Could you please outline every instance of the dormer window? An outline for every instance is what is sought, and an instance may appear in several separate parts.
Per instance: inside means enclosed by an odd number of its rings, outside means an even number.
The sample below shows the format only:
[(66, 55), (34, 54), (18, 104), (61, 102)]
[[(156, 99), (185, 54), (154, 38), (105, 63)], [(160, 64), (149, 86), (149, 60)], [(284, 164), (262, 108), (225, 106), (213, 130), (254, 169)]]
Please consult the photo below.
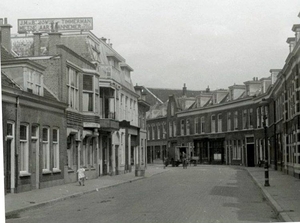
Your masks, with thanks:
[(25, 68), (24, 71), (24, 87), (28, 93), (29, 92), (38, 95), (43, 96), (43, 75), (40, 73), (34, 70), (27, 68)]

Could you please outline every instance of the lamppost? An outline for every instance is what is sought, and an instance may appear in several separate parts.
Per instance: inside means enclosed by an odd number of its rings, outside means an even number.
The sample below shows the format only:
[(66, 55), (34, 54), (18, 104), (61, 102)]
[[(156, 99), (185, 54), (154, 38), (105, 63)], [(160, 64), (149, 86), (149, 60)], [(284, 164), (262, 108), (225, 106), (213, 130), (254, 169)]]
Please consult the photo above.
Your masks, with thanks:
[(265, 160), (264, 164), (265, 176), (265, 182), (264, 186), (266, 187), (270, 186), (269, 182), (269, 178), (268, 155), (268, 144), (267, 131), (267, 127), (266, 122), (267, 116), (266, 112), (265, 107), (267, 104), (266, 100), (264, 99), (262, 99), (263, 111), (263, 123), (264, 131), (265, 147)]

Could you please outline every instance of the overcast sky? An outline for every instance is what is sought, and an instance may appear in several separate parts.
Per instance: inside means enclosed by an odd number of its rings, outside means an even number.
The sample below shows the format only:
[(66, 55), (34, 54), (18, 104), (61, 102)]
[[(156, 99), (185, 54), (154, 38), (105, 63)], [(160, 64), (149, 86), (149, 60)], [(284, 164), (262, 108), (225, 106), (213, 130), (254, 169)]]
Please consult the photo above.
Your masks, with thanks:
[(281, 69), (288, 54), (288, 46), (286, 39), (295, 35), (291, 30), (293, 24), (299, 23), (300, 1), (296, 0), (161, 0), (72, 0), (28, 0), (24, 1), (10, 0), (0, 0), (0, 16), (8, 18), (8, 22), (13, 26), (13, 33), (17, 33), (17, 19), (32, 18), (93, 17), (94, 28), (92, 32), (99, 37), (105, 37), (113, 43), (113, 48), (122, 55), (133, 69), (132, 76), (133, 83), (148, 87), (181, 89), (185, 82), (189, 90), (201, 90), (209, 86), (211, 90), (226, 88), (234, 84), (240, 84), (255, 77), (259, 78), (269, 76), (269, 69)]

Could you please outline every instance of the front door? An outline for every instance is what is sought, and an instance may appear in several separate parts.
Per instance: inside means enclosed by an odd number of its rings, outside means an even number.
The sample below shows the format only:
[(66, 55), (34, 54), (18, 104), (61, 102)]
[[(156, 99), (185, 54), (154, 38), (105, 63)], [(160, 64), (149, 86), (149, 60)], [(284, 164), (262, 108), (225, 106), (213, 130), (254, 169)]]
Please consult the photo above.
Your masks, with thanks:
[(255, 166), (254, 157), (254, 144), (247, 144), (247, 166), (249, 167), (253, 167)]
[(5, 161), (6, 159), (5, 166), (5, 191), (6, 193), (10, 193), (11, 191), (11, 159), (12, 139), (7, 139), (6, 148), (6, 154)]

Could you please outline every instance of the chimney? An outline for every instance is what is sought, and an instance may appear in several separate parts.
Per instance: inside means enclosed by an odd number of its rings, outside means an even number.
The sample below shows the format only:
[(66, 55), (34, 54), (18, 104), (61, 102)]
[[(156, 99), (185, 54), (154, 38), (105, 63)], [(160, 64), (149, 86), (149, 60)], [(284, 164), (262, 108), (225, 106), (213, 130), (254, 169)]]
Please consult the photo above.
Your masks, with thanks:
[(272, 69), (270, 70), (271, 76), (271, 80), (272, 82), (270, 83), (274, 84), (276, 82), (278, 75), (279, 74), (281, 70), (279, 69)]
[(101, 37), (101, 40), (105, 42), (105, 44), (107, 39), (103, 37)]
[(184, 82), (183, 91), (183, 96), (186, 96), (186, 90), (187, 92), (186, 84)]
[(286, 42), (289, 44), (289, 52), (290, 54), (293, 50), (295, 45), (295, 37), (289, 37)]
[(1, 45), (9, 52), (11, 52), (11, 30), (12, 26), (8, 24), (7, 23), (7, 18), (4, 18), (4, 24), (1, 24), (0, 26), (1, 34), (0, 38), (1, 42)]
[(292, 28), (292, 31), (295, 32), (295, 40), (297, 43), (300, 38), (300, 24), (294, 24)]
[(210, 92), (210, 90), (209, 85), (206, 89), (206, 92)]
[(35, 33), (34, 34), (33, 46), (34, 48), (34, 56), (38, 56), (40, 55), (41, 39), (41, 35), (42, 33), (37, 32)]
[(61, 33), (57, 32), (50, 32), (52, 33), (48, 33), (49, 37), (48, 42), (48, 54), (51, 55), (57, 55), (57, 45), (61, 44)]

